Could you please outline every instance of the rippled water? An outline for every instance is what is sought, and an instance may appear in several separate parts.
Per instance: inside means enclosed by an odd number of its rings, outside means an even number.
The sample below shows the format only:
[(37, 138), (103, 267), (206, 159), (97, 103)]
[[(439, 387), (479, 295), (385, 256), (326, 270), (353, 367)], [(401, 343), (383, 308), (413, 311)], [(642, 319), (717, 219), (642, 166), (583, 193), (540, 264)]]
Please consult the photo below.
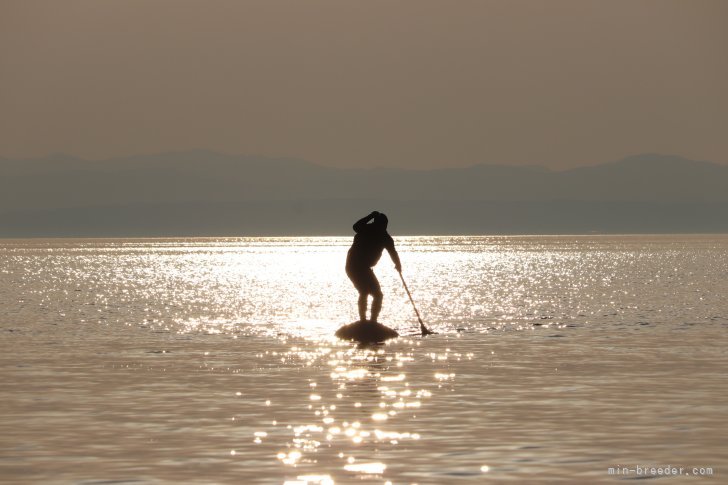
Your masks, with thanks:
[(635, 472), (609, 476), (608, 467), (662, 466), (712, 468), (712, 481), (725, 480), (727, 470), (728, 376), (728, 236), (605, 236), (601, 237), (434, 237), (396, 238), (408, 284), (427, 324), (440, 333), (426, 338), (414, 336), (419, 324), (386, 253), (377, 270), (386, 297), (380, 320), (409, 335), (382, 346), (362, 349), (330, 338), (335, 328), (356, 318), (356, 293), (342, 271), (350, 238), (115, 240), (0, 240), (0, 480), (10, 482), (94, 482), (379, 483), (429, 483), (556, 480), (590, 482), (638, 478)]

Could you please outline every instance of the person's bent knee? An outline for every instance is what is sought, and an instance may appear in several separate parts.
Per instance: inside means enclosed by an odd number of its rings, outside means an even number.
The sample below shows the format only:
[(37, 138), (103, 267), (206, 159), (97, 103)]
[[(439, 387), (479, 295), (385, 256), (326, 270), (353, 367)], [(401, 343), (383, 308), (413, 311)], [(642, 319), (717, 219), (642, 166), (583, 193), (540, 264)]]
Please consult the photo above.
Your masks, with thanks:
[(374, 299), (380, 300), (383, 299), (383, 292), (380, 290), (376, 290), (371, 293)]

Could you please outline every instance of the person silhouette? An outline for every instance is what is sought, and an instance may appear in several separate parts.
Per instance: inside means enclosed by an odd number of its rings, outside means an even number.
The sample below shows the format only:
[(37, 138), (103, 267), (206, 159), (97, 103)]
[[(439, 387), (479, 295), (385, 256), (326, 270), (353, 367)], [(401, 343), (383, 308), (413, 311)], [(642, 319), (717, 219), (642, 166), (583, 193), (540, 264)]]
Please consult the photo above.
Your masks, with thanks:
[(359, 293), (358, 308), (360, 320), (365, 322), (369, 294), (373, 297), (371, 308), (371, 321), (376, 322), (382, 306), (383, 296), (379, 283), (372, 269), (378, 262), (385, 248), (395, 265), (396, 270), (401, 273), (401, 263), (392, 238), (387, 231), (388, 220), (387, 215), (374, 211), (367, 216), (359, 220), (353, 225), (353, 229), (356, 233), (351, 247), (348, 252), (346, 263), (346, 273)]

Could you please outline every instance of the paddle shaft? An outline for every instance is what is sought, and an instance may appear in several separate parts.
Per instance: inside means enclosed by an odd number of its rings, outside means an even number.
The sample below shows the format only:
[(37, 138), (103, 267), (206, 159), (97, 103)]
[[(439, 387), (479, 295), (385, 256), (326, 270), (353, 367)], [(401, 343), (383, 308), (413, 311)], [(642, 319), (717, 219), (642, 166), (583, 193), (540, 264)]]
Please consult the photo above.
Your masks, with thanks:
[(420, 326), (422, 336), (434, 333), (426, 327), (414, 302), (411, 293), (400, 271), (399, 274), (406, 292), (417, 316)]

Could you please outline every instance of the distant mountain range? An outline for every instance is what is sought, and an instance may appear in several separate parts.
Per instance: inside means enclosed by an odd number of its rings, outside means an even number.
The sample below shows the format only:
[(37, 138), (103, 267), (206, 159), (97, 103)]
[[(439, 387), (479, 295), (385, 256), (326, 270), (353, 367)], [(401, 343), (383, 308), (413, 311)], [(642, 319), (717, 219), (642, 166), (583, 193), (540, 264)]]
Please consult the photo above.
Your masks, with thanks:
[(0, 159), (0, 237), (65, 236), (183, 236), (320, 235), (349, 234), (352, 222), (374, 209), (389, 213), (392, 234), (511, 234), (728, 232), (728, 166), (656, 154), (637, 155), (615, 162), (557, 172), (536, 166), (475, 165), (467, 168), (429, 170), (379, 169), (336, 169), (294, 159), (234, 156), (198, 150), (95, 161), (87, 161), (64, 155), (22, 160)]

